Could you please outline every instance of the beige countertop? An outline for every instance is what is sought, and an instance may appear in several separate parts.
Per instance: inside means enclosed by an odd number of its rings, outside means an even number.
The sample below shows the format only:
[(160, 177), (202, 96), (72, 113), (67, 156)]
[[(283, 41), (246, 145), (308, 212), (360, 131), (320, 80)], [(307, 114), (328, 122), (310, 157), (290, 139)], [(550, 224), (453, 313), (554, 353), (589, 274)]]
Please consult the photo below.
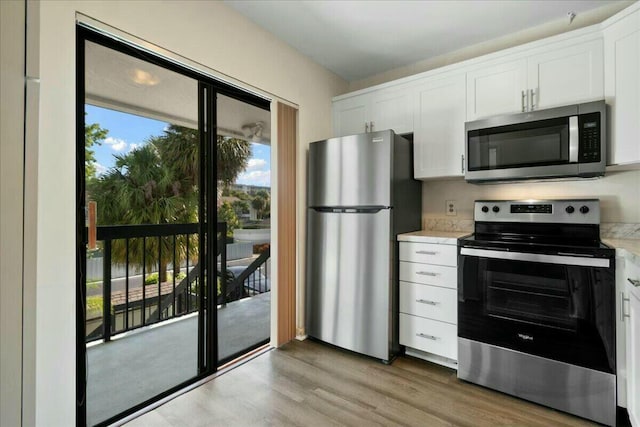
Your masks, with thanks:
[(399, 234), (397, 238), (398, 241), (402, 241), (424, 243), (449, 244), (453, 245), (457, 244), (457, 239), (472, 233), (466, 232), (425, 230), (420, 230), (414, 232)]
[(622, 249), (627, 252), (634, 263), (640, 264), (640, 239), (623, 239), (609, 238), (605, 238), (601, 240), (607, 245), (616, 249)]

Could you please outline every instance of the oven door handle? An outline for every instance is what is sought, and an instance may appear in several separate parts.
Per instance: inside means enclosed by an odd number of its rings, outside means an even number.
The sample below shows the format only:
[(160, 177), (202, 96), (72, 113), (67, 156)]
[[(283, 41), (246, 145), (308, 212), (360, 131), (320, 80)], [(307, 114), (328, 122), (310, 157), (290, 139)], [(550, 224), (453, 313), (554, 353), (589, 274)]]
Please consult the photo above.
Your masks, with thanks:
[(509, 252), (462, 247), (460, 250), (461, 255), (498, 259), (544, 263), (566, 265), (593, 267), (601, 267), (608, 268), (610, 265), (610, 259), (593, 258), (573, 256), (553, 255), (533, 253)]

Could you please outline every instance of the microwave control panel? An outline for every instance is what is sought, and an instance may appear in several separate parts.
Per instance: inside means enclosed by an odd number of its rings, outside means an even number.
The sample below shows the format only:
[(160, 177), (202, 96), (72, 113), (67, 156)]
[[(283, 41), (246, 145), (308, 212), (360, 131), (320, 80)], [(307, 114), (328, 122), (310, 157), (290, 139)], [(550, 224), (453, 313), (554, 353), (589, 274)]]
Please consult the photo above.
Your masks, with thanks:
[(580, 136), (579, 141), (579, 163), (601, 162), (601, 122), (600, 113), (580, 114), (579, 119)]

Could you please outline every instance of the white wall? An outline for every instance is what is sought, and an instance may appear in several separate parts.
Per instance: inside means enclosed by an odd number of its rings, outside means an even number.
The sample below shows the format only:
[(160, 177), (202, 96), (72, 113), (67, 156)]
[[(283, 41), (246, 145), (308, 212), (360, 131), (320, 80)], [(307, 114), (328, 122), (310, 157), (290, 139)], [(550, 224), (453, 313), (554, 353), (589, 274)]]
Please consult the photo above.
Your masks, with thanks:
[(22, 358), (22, 273), (23, 173), (24, 135), (23, 131), (24, 107), (24, 69), (25, 1), (5, 1), (0, 3), (0, 88), (1, 98), (0, 131), (0, 202), (1, 209), (0, 224), (0, 347), (2, 355), (0, 359), (0, 426), (17, 426), (21, 424)]
[[(44, 1), (40, 3), (40, 75), (41, 79), (37, 195), (38, 217), (37, 289), (36, 424), (50, 426), (69, 426), (75, 423), (75, 261), (74, 257), (75, 189), (75, 27), (76, 11), (220, 72), (298, 105), (299, 109), (298, 194), (299, 248), (304, 249), (304, 212), (306, 164), (306, 145), (311, 141), (331, 136), (331, 98), (346, 91), (347, 83), (301, 55), (220, 2), (187, 1)], [(304, 260), (303, 253), (299, 251), (299, 259)], [(301, 270), (298, 286), (302, 284)]]
[(406, 66), (400, 67), (369, 77), (356, 81), (350, 82), (348, 91), (354, 91), (416, 74), (462, 61), (548, 37), (602, 22), (609, 17), (632, 4), (638, 0), (627, 0), (618, 2), (612, 2), (605, 6), (578, 14), (570, 25), (565, 17), (539, 26), (524, 29), (518, 32), (463, 48), (437, 57), (426, 59)]
[(612, 222), (640, 223), (640, 170), (628, 171), (607, 173), (604, 178), (573, 181), (525, 182), (519, 183), (480, 185), (467, 183), (461, 179), (442, 181), (428, 181), (423, 183), (423, 220), (427, 218), (444, 218), (446, 200), (455, 200), (457, 205), (457, 217), (446, 217), (452, 219), (473, 219), (473, 200), (488, 199), (508, 199), (599, 198), (601, 202), (601, 222)]

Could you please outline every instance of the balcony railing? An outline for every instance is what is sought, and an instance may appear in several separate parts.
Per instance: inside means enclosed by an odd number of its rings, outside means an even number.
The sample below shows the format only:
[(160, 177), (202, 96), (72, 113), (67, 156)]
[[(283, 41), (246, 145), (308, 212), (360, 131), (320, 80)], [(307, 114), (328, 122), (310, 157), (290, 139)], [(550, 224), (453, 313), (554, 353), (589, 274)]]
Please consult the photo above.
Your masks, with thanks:
[[(97, 227), (97, 240), (102, 242), (103, 257), (102, 282), (102, 303), (98, 310), (94, 306), (93, 315), (88, 309), (86, 319), (86, 341), (102, 340), (109, 341), (112, 335), (121, 333), (198, 311), (201, 286), (197, 249), (199, 224), (187, 224), (123, 225)], [(217, 243), (220, 266), (217, 272), (218, 291), (217, 304), (222, 305), (243, 298), (270, 291), (268, 264), (270, 253), (268, 246), (248, 267), (227, 267), (226, 250), (226, 223), (217, 223)], [(125, 277), (116, 279), (121, 283), (124, 279), (123, 289), (113, 289), (112, 265), (124, 265)], [(138, 286), (132, 285), (132, 274), (141, 271), (141, 277), (137, 277)], [(150, 274), (158, 275), (157, 283), (147, 283)], [(164, 272), (173, 272), (169, 280), (163, 280), (169, 277)]]

